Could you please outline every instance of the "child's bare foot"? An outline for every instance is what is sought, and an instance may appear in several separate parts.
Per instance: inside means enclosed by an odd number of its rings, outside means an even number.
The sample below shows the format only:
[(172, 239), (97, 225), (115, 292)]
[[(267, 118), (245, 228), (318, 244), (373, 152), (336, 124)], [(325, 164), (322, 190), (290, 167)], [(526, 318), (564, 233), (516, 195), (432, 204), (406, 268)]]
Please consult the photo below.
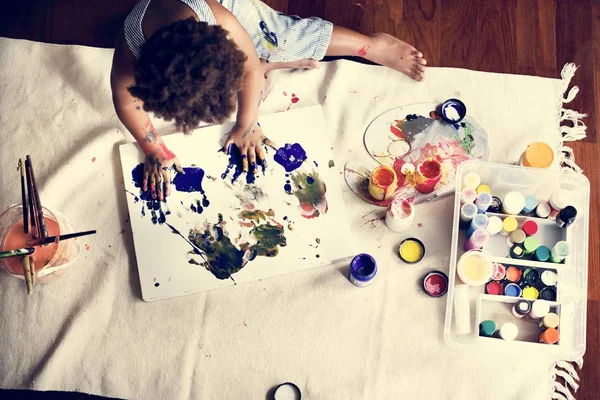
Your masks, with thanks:
[(261, 59), (261, 63), (263, 66), (265, 74), (273, 70), (280, 69), (313, 69), (319, 67), (319, 61), (311, 59), (302, 59), (302, 60), (287, 62), (267, 62)]
[(424, 77), (427, 61), (423, 58), (423, 54), (407, 43), (385, 33), (376, 33), (370, 36), (372, 45), (368, 45), (358, 50), (357, 55), (401, 72), (415, 80), (422, 81)]

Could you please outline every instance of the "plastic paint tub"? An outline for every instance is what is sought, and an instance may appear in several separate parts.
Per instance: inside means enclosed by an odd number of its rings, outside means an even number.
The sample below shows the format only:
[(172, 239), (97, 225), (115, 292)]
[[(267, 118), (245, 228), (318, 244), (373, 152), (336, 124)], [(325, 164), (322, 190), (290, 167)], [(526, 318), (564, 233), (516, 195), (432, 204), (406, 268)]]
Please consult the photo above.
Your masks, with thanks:
[(521, 229), (516, 229), (508, 236), (507, 241), (507, 246), (511, 247), (515, 244), (521, 244), (525, 241), (526, 237), (526, 236), (525, 232)]
[(556, 291), (554, 287), (545, 287), (540, 291), (539, 296), (540, 299), (548, 301), (556, 301), (556, 295), (557, 297)]
[(489, 216), (488, 219), (488, 223), (486, 227), (486, 229), (491, 237), (501, 232), (502, 228), (502, 221), (499, 217), (495, 216)]
[(471, 236), (477, 229), (484, 228), (487, 226), (488, 221), (488, 217), (484, 214), (478, 214), (472, 219), (471, 224), (467, 229), (466, 231), (466, 235), (467, 239), (471, 237)]
[(520, 214), (525, 205), (525, 200), (524, 196), (520, 193), (515, 191), (511, 191), (506, 194), (502, 202), (503, 206), (503, 211), (505, 214), (518, 215)]
[(530, 317), (536, 319), (542, 318), (547, 315), (550, 311), (550, 307), (547, 301), (541, 300), (537, 300), (532, 303), (532, 308), (530, 313)]
[(539, 295), (539, 292), (535, 287), (531, 286), (526, 286), (522, 291), (522, 297), (526, 299), (534, 300), (538, 299)]
[(524, 215), (530, 214), (537, 206), (538, 204), (537, 200), (534, 196), (528, 195), (529, 196), (525, 196), (525, 204), (522, 210), (521, 209), (521, 214)]
[(492, 278), (491, 279), (496, 281), (500, 281), (504, 279), (506, 275), (506, 270), (504, 266), (502, 264), (498, 263), (494, 263), (493, 266)]
[(440, 297), (444, 296), (447, 292), (448, 288), (448, 279), (447, 275), (440, 271), (432, 271), (426, 275), (423, 280), (423, 289), (428, 296), (436, 297)]
[(492, 196), (492, 201), (489, 208), (488, 207), (488, 212), (495, 213), (500, 213), (502, 209), (502, 202), (500, 198), (496, 196)]
[(473, 219), (477, 214), (477, 207), (472, 203), (466, 203), (461, 206), (459, 229), (467, 229), (470, 225), (470, 224)]
[(533, 216), (539, 218), (545, 219), (549, 217), (551, 213), (552, 209), (548, 203), (544, 202), (537, 205), (537, 206), (533, 212)]
[(381, 201), (390, 199), (394, 195), (397, 188), (397, 177), (395, 171), (390, 166), (384, 165), (380, 165), (372, 171), (369, 181), (368, 189), (371, 196), (376, 200)]
[(370, 254), (362, 253), (354, 257), (350, 264), (349, 271), (349, 279), (356, 287), (365, 287), (371, 284), (377, 273), (377, 264), (374, 258)]
[(526, 300), (518, 300), (513, 306), (512, 310), (512, 314), (517, 318), (522, 318), (529, 314), (531, 310), (531, 302), (530, 302)]
[(538, 240), (534, 237), (527, 237), (523, 243), (524, 251), (525, 249), (525, 254), (526, 256), (530, 256), (539, 246), (539, 244)]
[(490, 280), (493, 272), (493, 264), (489, 255), (479, 251), (466, 251), (459, 260), (457, 266), (457, 273), (462, 282), (470, 286), (481, 286)]
[(522, 244), (513, 244), (513, 245), (510, 249), (508, 256), (513, 259), (521, 259), (523, 258), (525, 254), (525, 250)]
[(471, 172), (465, 175), (463, 179), (463, 188), (467, 187), (476, 190), (476, 188), (480, 185), (481, 181), (480, 177), (477, 173)]
[(494, 295), (500, 295), (502, 294), (504, 289), (502, 284), (498, 281), (492, 280), (485, 285), (485, 291), (487, 294)]
[(480, 323), (479, 331), (479, 335), (481, 336), (488, 337), (493, 337), (496, 331), (496, 324), (494, 321), (490, 320), (485, 320)]
[(527, 236), (531, 236), (535, 235), (538, 231), (538, 225), (536, 222), (532, 220), (528, 220), (523, 224), (522, 229)]
[(517, 229), (518, 225), (518, 224), (517, 220), (513, 217), (509, 216), (509, 217), (504, 218), (502, 225), (502, 234), (503, 236), (507, 236), (515, 230)]
[(461, 194), (460, 201), (461, 199), (461, 204), (465, 204), (474, 203), (477, 197), (477, 193), (476, 190), (470, 187), (466, 187), (462, 189)]
[(478, 213), (482, 214), (486, 212), (491, 204), (492, 200), (492, 196), (488, 193), (486, 192), (482, 192), (477, 195), (475, 202), (475, 203), (478, 209)]
[(287, 383), (280, 384), (275, 390), (273, 394), (273, 400), (301, 400), (301, 391), (296, 384), (289, 382), (285, 382)]
[(556, 328), (559, 326), (560, 320), (559, 316), (555, 313), (549, 313), (541, 319), (539, 325), (540, 329)]
[(543, 142), (532, 142), (527, 148), (523, 154), (520, 161), (520, 165), (523, 166), (535, 168), (547, 168), (551, 166), (554, 160), (554, 152), (552, 148), (547, 144)]
[(489, 194), (491, 194), (491, 190), (489, 186), (484, 184), (482, 184), (477, 187), (476, 193), (479, 194), (483, 192), (485, 192)]
[(551, 207), (551, 212), (549, 216), (551, 219), (555, 219), (558, 213), (564, 208), (571, 204), (571, 194), (568, 190), (564, 189), (560, 189), (555, 191), (550, 198), (549, 203)]
[(419, 262), (424, 256), (425, 252), (425, 247), (423, 243), (418, 239), (414, 238), (407, 238), (400, 243), (398, 251), (400, 257), (405, 263), (412, 264)]
[(550, 259), (551, 251), (548, 247), (544, 246), (539, 246), (535, 251), (533, 254), (533, 259), (540, 262), (546, 262)]
[(467, 251), (474, 250), (478, 250), (484, 247), (489, 240), (489, 234), (485, 228), (480, 228), (475, 230), (473, 234), (467, 239), (464, 246), (464, 250)]
[(519, 331), (517, 326), (511, 322), (507, 322), (502, 325), (499, 331), (499, 336), (503, 339), (509, 341), (515, 340), (517, 336)]
[(547, 286), (555, 286), (558, 280), (558, 276), (555, 272), (547, 270), (542, 273), (540, 277), (542, 283)]
[(432, 160), (426, 160), (417, 165), (414, 174), (415, 188), (419, 193), (428, 194), (433, 192), (442, 175), (442, 168), (439, 162)]
[(395, 197), (389, 205), (386, 212), (385, 221), (388, 228), (395, 232), (402, 232), (408, 229), (412, 224), (415, 215), (412, 203), (407, 200)]
[(523, 273), (522, 278), (523, 284), (524, 284), (532, 286), (538, 285), (537, 284), (539, 280), (539, 273), (536, 269), (532, 268), (527, 268)]
[(565, 241), (560, 241), (555, 244), (551, 251), (550, 260), (551, 261), (555, 263), (561, 263), (564, 259), (565, 257), (569, 255), (570, 251), (568, 243)]
[(510, 282), (516, 283), (520, 281), (522, 276), (522, 271), (518, 268), (513, 266), (509, 266), (511, 267), (506, 268), (506, 279)]
[(521, 297), (522, 293), (522, 289), (516, 284), (514, 283), (510, 283), (505, 286), (504, 291), (504, 295), (511, 297)]
[(440, 107), (440, 115), (444, 121), (454, 124), (459, 122), (463, 120), (466, 115), (467, 110), (465, 105), (462, 101), (458, 99), (453, 98), (445, 101)]
[(559, 227), (563, 228), (567, 228), (574, 222), (577, 215), (577, 210), (572, 206), (568, 206), (560, 210), (556, 218), (556, 222)]
[(553, 344), (558, 343), (560, 336), (559, 331), (553, 328), (549, 328), (540, 334), (539, 341), (541, 343), (549, 344)]

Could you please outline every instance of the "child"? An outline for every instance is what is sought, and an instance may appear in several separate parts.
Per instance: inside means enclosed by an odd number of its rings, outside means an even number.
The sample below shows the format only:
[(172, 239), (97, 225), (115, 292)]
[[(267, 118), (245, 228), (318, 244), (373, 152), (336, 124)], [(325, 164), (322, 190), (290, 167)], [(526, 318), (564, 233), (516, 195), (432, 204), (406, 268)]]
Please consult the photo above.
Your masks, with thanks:
[(146, 155), (143, 190), (147, 192), (149, 183), (151, 195), (161, 200), (169, 194), (169, 170), (173, 167), (181, 173), (181, 167), (175, 155), (167, 148), (149, 119), (147, 110), (167, 120), (173, 120), (185, 131), (195, 129), (200, 122), (217, 123), (225, 121), (237, 107), (236, 121), (225, 144), (227, 150), (234, 143), (241, 151), (244, 171), (256, 171), (256, 166), (264, 158), (263, 145), (267, 141), (257, 121), (265, 74), (277, 68), (315, 68), (324, 56), (358, 56), (399, 71), (418, 81), (423, 80), (426, 62), (421, 53), (407, 43), (383, 33), (366, 36), (315, 17), (304, 19), (279, 13), (257, 0), (142, 0), (128, 16), (117, 40), (111, 74), (111, 84), (115, 109), (120, 120), (136, 139)]

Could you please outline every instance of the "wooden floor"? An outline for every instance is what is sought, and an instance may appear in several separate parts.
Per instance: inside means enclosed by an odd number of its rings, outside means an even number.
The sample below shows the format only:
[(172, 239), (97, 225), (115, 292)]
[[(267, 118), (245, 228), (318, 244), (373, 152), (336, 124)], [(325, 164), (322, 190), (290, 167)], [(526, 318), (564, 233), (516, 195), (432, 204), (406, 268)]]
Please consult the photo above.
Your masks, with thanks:
[[(579, 94), (569, 107), (589, 114), (585, 121), (588, 127), (587, 139), (569, 144), (575, 151), (577, 161), (592, 184), (590, 234), (587, 349), (581, 387), (577, 394), (577, 399), (597, 399), (600, 385), (600, 305), (599, 227), (598, 210), (600, 206), (599, 190), (600, 130), (600, 0), (268, 0), (268, 4), (282, 12), (304, 16), (315, 15), (367, 34), (379, 31), (390, 33), (414, 45), (424, 53), (431, 66), (460, 67), (495, 72), (558, 77), (562, 66), (569, 61), (580, 66), (573, 83), (582, 88)], [(63, 44), (79, 44), (102, 47), (112, 47), (116, 33), (130, 9), (136, 4), (138, 0), (33, 0), (3, 1), (0, 10), (0, 36)]]

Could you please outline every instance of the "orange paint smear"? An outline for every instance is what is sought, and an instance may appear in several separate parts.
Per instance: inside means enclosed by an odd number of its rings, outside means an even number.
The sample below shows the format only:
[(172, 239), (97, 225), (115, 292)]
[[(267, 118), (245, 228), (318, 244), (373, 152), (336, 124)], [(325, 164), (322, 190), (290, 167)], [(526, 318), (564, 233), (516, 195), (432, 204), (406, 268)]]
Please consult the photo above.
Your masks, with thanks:
[(376, 185), (384, 188), (389, 186), (393, 184), (395, 179), (394, 174), (390, 169), (385, 168), (381, 168), (374, 172), (376, 173), (373, 176), (373, 181)]

